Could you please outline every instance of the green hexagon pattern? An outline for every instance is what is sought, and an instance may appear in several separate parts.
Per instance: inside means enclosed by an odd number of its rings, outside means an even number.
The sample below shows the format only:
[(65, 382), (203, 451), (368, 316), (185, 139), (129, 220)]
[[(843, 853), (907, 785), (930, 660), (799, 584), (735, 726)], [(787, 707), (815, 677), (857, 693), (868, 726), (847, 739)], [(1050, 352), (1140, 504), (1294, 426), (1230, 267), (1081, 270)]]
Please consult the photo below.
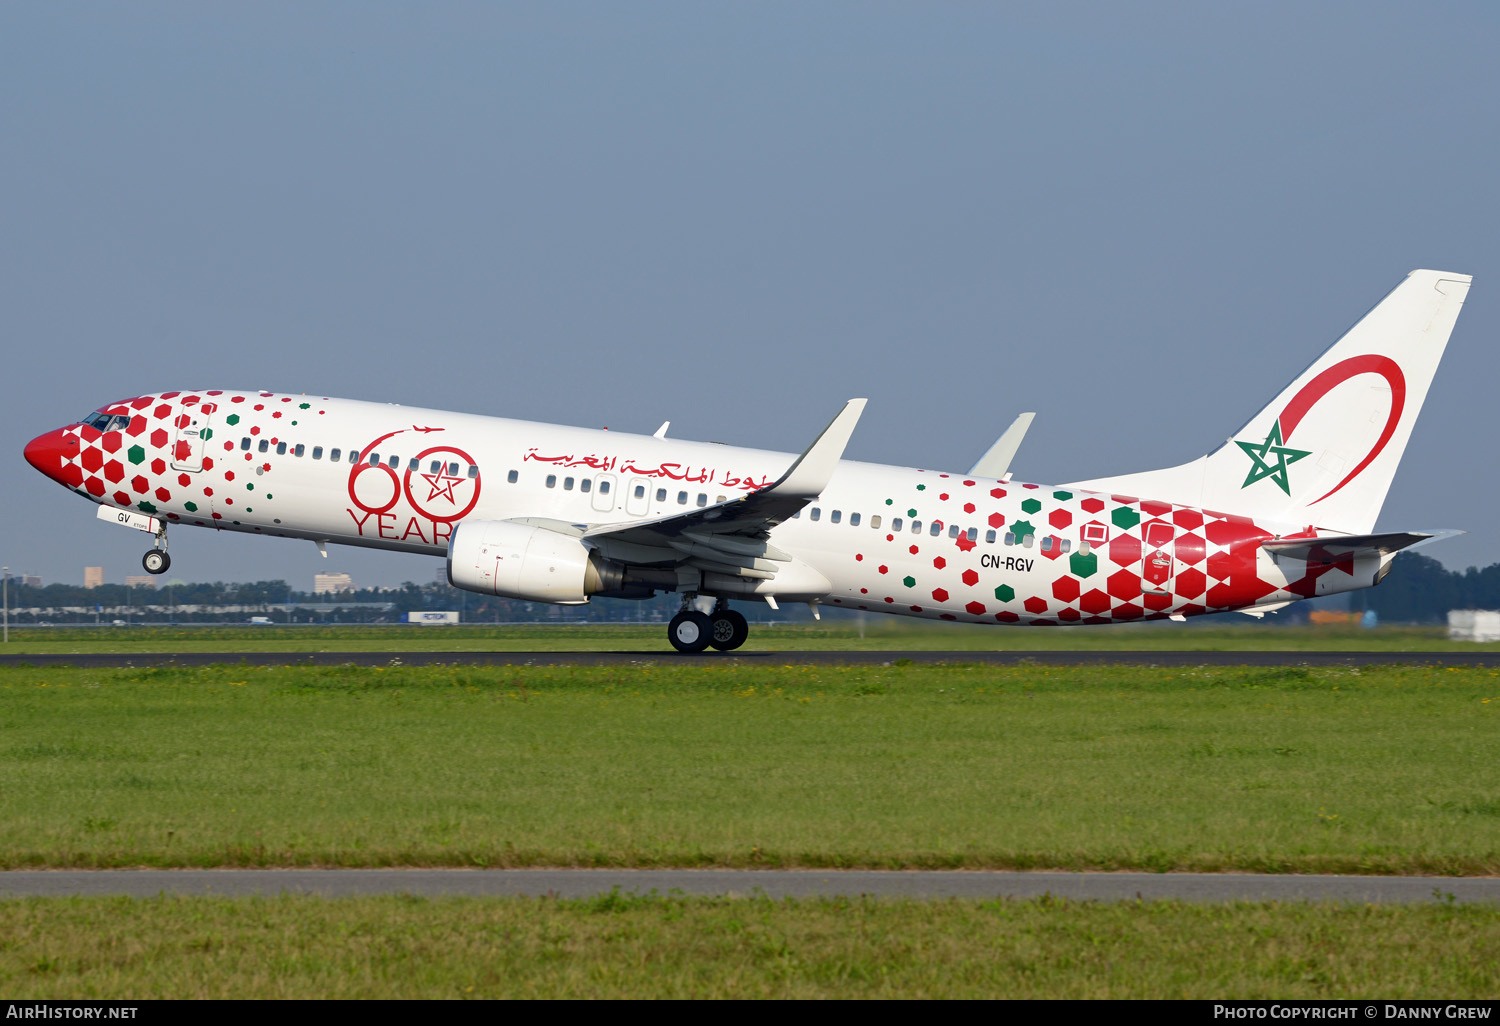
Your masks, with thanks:
[(1115, 509), (1111, 515), (1111, 521), (1117, 527), (1127, 530), (1137, 526), (1141, 521), (1140, 516), (1132, 509), (1122, 506)]
[(1082, 578), (1088, 578), (1097, 572), (1098, 566), (1097, 556), (1091, 551), (1087, 553), (1075, 552), (1069, 557), (1070, 569), (1075, 576)]

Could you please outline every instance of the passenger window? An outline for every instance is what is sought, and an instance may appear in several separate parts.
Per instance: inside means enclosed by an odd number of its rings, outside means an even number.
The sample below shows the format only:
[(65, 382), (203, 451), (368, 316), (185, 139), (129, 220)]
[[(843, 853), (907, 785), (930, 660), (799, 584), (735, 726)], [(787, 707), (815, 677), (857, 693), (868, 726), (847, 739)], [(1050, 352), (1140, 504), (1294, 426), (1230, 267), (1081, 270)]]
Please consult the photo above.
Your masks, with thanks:
[(1051, 536), (1043, 537), (1040, 548), (1044, 552), (1048, 552), (1052, 551), (1053, 544), (1053, 540)]
[(1022, 542), (1023, 547), (1032, 548), (1034, 544), (1034, 535), (1028, 533), (1024, 538)]
[(251, 439), (248, 437), (243, 437), (240, 448), (243, 450), (248, 451), (251, 447)]
[(698, 493), (696, 505), (701, 508), (707, 505), (707, 495), (704, 493)]
[(1079, 553), (1082, 555), (1088, 555), (1091, 551), (1091, 544), (1086, 540), (1082, 540), (1079, 545)]
[(878, 529), (881, 527), (882, 517), (878, 515), (872, 515), (870, 525), (873, 529)]
[(269, 450), (269, 439), (261, 439), (258, 446), (259, 453), (267, 453)]
[(592, 491), (592, 479), (584, 478), (579, 481), (579, 488), (580, 492), (587, 493)]
[(920, 535), (922, 527), (921, 521), (916, 520), (911, 521), (911, 533), (915, 535)]
[(986, 532), (985, 540), (987, 544), (995, 544), (997, 537), (996, 530), (991, 529)]
[(933, 521), (930, 526), (929, 535), (933, 537), (937, 537), (942, 533), (943, 527), (941, 521)]
[(390, 469), (394, 470), (399, 466), (400, 458), (397, 456), (393, 455), (388, 458), (387, 462)]
[(277, 442), (276, 451), (278, 455), (284, 455), (287, 451), (287, 443), (283, 441), (284, 442)]
[(819, 521), (821, 516), (821, 508), (813, 507), (810, 512), (810, 520), (815, 521)]
[(442, 465), (440, 461), (434, 460), (430, 462), (429, 468), (429, 472), (435, 475), (440, 473)]
[(475, 465), (469, 465), (467, 469), (467, 476), (471, 479), (477, 479), (479, 475), (479, 468)]
[(637, 485), (634, 489), (634, 497), (637, 499), (644, 498), (646, 490), (644, 486)]
[(449, 464), (448, 471), (449, 476), (458, 476), (460, 466), (457, 462)]
[(574, 486), (575, 480), (572, 476), (564, 478), (563, 485), (564, 490), (568, 490), (571, 491)]
[(842, 519), (842, 512), (839, 510), (832, 510), (830, 516), (830, 522), (834, 524), (840, 523)]
[(304, 454), (305, 448), (304, 444), (298, 443), (293, 450), (293, 455), (297, 457), (302, 457)]
[(599, 481), (599, 492), (602, 494), (608, 494), (611, 490), (611, 482), (607, 479)]
[(795, 519), (800, 518), (802, 512), (800, 509), (793, 513), (791, 519)]
[(557, 483), (557, 475), (548, 475), (545, 480), (545, 486), (550, 489), (555, 487)]
[(408, 473), (416, 472), (420, 472), (420, 463), (419, 459), (414, 457), (409, 460), (408, 467)]
[(1013, 546), (1015, 543), (1015, 537), (1013, 533), (1007, 532), (1004, 536), (1003, 544), (1006, 546)]
[(508, 483), (515, 484), (518, 480), (518, 471), (513, 469), (508, 472), (507, 479)]
[(688, 493), (685, 491), (679, 491), (677, 498), (678, 505), (686, 505), (688, 500)]
[(891, 525), (891, 529), (892, 533), (898, 533), (902, 531), (903, 521), (901, 518), (893, 518)]
[(321, 460), (323, 451), (322, 446), (315, 446), (312, 451), (312, 458), (315, 460)]
[(1071, 541), (1067, 539), (1061, 539), (1060, 543), (1061, 547), (1060, 551), (1065, 554), (1071, 550)]
[(722, 503), (726, 501), (727, 497), (722, 495), (718, 495), (715, 500), (716, 503)]
[(378, 454), (378, 453), (369, 453), (368, 464), (375, 467), (381, 463), (381, 459)]
[(949, 531), (949, 537), (955, 539), (959, 536), (960, 530), (959, 525), (951, 525)]
[[(657, 502), (665, 502), (667, 498), (667, 493), (666, 489), (657, 489), (655, 498)], [(636, 497), (639, 498), (644, 495), (644, 487), (638, 487)]]
[(361, 458), (361, 451), (356, 449), (351, 449), (348, 453), (348, 459), (349, 463), (354, 464), (358, 463)]
[(979, 529), (970, 527), (966, 533), (968, 540), (972, 542), (977, 540), (978, 530)]
[(857, 512), (851, 512), (849, 519), (850, 526), (859, 526), (861, 519), (861, 514)]

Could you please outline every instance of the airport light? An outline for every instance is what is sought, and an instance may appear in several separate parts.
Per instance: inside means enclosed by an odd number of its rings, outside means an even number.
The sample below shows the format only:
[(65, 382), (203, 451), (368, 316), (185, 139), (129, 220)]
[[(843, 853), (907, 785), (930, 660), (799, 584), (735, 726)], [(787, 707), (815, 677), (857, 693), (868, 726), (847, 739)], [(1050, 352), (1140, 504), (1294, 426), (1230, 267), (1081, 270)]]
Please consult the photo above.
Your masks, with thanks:
[(3, 629), (3, 643), (8, 644), (8, 585), (10, 574), (8, 566), (3, 568), (3, 606), (4, 610)]

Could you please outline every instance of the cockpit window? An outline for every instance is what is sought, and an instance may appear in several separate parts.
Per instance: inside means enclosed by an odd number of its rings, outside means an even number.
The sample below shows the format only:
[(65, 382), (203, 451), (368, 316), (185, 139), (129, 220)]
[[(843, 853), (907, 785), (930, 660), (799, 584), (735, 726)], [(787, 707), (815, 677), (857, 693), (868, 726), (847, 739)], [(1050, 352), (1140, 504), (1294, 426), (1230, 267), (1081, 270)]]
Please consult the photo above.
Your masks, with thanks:
[(112, 415), (102, 412), (95, 412), (90, 414), (80, 422), (89, 426), (102, 433), (114, 430), (122, 430), (130, 424), (130, 416), (120, 414)]

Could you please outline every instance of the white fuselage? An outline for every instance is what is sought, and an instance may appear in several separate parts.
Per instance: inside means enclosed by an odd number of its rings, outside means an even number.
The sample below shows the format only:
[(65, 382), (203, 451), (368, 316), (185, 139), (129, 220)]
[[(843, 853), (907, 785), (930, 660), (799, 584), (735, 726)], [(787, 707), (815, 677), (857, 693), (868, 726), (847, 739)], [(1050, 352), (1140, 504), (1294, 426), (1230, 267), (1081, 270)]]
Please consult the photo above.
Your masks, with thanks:
[[(101, 408), (116, 419), (102, 431), (83, 423), (60, 429), (68, 446), (57, 479), (99, 503), (143, 512), (171, 523), (443, 556), (456, 522), (529, 518), (591, 526), (664, 517), (765, 488), (788, 469), (795, 455), (732, 446), (341, 399), (213, 390), (142, 397)], [(1042, 625), (1110, 622), (1262, 606), (1369, 583), (1368, 567), (1310, 568), (1269, 557), (1258, 543), (1289, 528), (1169, 503), (908, 468), (842, 461), (819, 498), (770, 532), (770, 542), (828, 580), (826, 594), (795, 596), (847, 607), (949, 619)], [(777, 596), (776, 583), (768, 580), (754, 594)]]

